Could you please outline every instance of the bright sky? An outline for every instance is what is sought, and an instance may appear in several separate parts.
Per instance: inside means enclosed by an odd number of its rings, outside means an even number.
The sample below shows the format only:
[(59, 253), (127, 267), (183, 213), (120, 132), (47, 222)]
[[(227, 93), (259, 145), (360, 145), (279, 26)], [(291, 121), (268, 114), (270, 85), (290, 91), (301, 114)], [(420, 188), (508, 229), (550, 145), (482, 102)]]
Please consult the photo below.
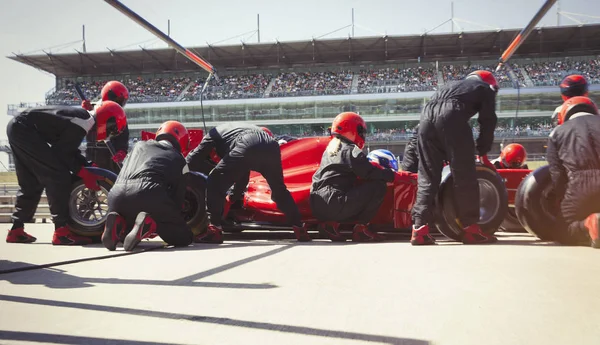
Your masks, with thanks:
[[(260, 14), (261, 42), (303, 40), (321, 36), (351, 23), (351, 8), (355, 9), (355, 36), (399, 35), (416, 34), (432, 29), (450, 18), (451, 0), (408, 1), (404, 0), (264, 0), (248, 1), (222, 0), (218, 1), (192, 0), (122, 0), (123, 3), (163, 31), (167, 32), (167, 20), (171, 20), (171, 37), (184, 46), (205, 46), (206, 42), (215, 43), (256, 29), (256, 15)], [(0, 94), (0, 139), (6, 139), (5, 127), (9, 119), (6, 114), (7, 104), (42, 101), (45, 95), (54, 85), (54, 76), (7, 59), (11, 52), (28, 53), (45, 49), (54, 53), (75, 53), (74, 47), (81, 50), (81, 41), (62, 49), (50, 48), (81, 40), (82, 24), (86, 27), (86, 51), (106, 51), (107, 47), (114, 49), (138, 49), (140, 44), (148, 48), (162, 48), (167, 45), (155, 39), (153, 35), (102, 0), (2, 0), (0, 14), (0, 75), (3, 82)], [(499, 28), (507, 29), (524, 27), (543, 4), (544, 0), (454, 0), (454, 17), (489, 27), (460, 23), (465, 31)], [(559, 0), (561, 11), (600, 16), (600, 0)], [(542, 21), (541, 26), (555, 26), (557, 20), (555, 4)], [(220, 44), (239, 44), (241, 39), (247, 38), (247, 43), (256, 42), (256, 35), (249, 34)], [(352, 29), (348, 28), (327, 36), (327, 38), (347, 37)], [(451, 31), (450, 23), (434, 31), (438, 33)], [(561, 24), (577, 24), (565, 17), (561, 17)], [(576, 17), (580, 20), (600, 21), (592, 18)]]

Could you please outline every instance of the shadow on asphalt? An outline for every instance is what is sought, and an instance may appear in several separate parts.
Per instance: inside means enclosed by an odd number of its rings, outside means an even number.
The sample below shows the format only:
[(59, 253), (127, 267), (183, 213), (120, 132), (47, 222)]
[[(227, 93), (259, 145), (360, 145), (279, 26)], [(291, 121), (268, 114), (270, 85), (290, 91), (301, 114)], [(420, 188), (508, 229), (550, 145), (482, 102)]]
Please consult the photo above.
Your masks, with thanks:
[[(5, 280), (13, 284), (22, 285), (43, 285), (50, 288), (81, 288), (94, 286), (93, 283), (100, 284), (113, 284), (171, 286), (197, 287), (216, 288), (243, 289), (266, 289), (277, 288), (277, 285), (269, 284), (233, 283), (209, 282), (198, 282), (196, 281), (243, 265), (252, 262), (277, 254), (293, 247), (292, 245), (288, 245), (226, 264), (181, 278), (167, 281), (157, 280), (106, 278), (81, 277), (68, 274), (63, 270), (55, 268), (45, 268), (38, 270), (33, 274), (18, 274), (22, 272), (9, 273), (0, 275), (0, 280)], [(13, 262), (1, 259), (0, 264), (3, 266), (28, 266), (28, 263)]]
[[(270, 331), (341, 339), (358, 340), (388, 344), (421, 345), (430, 345), (429, 341), (414, 339), (353, 332), (340, 331), (308, 327), (236, 319), (155, 311), (121, 307), (106, 306), (94, 304), (50, 300), (34, 298), (4, 295), (0, 295), (0, 300), (10, 302), (85, 310), (116, 313), (165, 319), (184, 320), (195, 322)], [(0, 339), (13, 339), (30, 335), (39, 339), (47, 334), (0, 331)], [(66, 336), (67, 344), (100, 344), (98, 338), (89, 338), (92, 342), (88, 342), (86, 337)], [(119, 342), (115, 344), (124, 344), (139, 345), (146, 344), (167, 345), (163, 343), (141, 342)], [(52, 337), (65, 337), (61, 335), (48, 335)], [(43, 338), (46, 342), (53, 338)], [(104, 338), (102, 344), (107, 342)], [(69, 341), (80, 341), (78, 342), (67, 342)]]

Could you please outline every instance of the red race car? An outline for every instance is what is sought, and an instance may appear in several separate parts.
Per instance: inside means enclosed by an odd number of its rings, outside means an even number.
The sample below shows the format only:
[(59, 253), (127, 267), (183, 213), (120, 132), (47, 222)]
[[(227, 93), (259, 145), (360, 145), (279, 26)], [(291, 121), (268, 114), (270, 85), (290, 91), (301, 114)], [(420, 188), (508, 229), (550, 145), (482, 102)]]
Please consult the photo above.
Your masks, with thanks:
[[(320, 165), (322, 155), (331, 137), (323, 136), (296, 139), (280, 145), (285, 183), (299, 208), (304, 222), (312, 229), (316, 229), (318, 221), (313, 217), (309, 203), (309, 193), (313, 175)], [(228, 200), (225, 205), (226, 221), (223, 225), (224, 231), (235, 232), (252, 229), (269, 230), (291, 230), (291, 226), (286, 223), (286, 218), (271, 199), (269, 184), (260, 174), (252, 172), (241, 207), (232, 208)], [(514, 204), (515, 193), (520, 182), (531, 171), (519, 169), (497, 170), (484, 158), (477, 166), (481, 203), (479, 223), (486, 232), (493, 233), (500, 227), (506, 217), (509, 204)], [(389, 232), (405, 231), (410, 232), (412, 224), (410, 213), (415, 200), (417, 185), (417, 173), (398, 172), (402, 176), (395, 184), (389, 183), (386, 197), (378, 213), (372, 222), (378, 231)], [(452, 186), (452, 177), (449, 166), (444, 168), (440, 190), (436, 203), (436, 227), (443, 234), (452, 239), (459, 240), (462, 234), (462, 229), (457, 223), (454, 202), (455, 192)], [(209, 171), (188, 174), (188, 192), (186, 196), (186, 218), (191, 227), (205, 227), (207, 223), (204, 197), (205, 193), (206, 175)], [(196, 147), (202, 138), (201, 131), (196, 129), (190, 150)], [(142, 132), (142, 140), (154, 139), (154, 133)]]

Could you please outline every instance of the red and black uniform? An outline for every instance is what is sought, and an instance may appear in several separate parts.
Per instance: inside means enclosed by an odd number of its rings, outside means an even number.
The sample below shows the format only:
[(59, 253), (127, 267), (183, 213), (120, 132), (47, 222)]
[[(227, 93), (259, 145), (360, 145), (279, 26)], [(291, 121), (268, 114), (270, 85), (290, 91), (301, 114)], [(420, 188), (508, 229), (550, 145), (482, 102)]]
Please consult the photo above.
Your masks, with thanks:
[(585, 218), (592, 214), (600, 212), (600, 153), (600, 116), (582, 112), (574, 114), (560, 126), (554, 129), (548, 140), (547, 157), (553, 184), (559, 198), (563, 197), (561, 204), (562, 216), (568, 225), (568, 229), (562, 236), (561, 242), (573, 244), (585, 244), (589, 245), (590, 241), (588, 230), (585, 225)]
[[(419, 159), (418, 176), (418, 190), (415, 204), (412, 211), (413, 222), (416, 228), (432, 222), (432, 211), (434, 199), (438, 192), (444, 160), (449, 160), (455, 188), (461, 191), (461, 196), (457, 201), (460, 220), (465, 227), (476, 223), (479, 219), (479, 192), (475, 166), (475, 153), (483, 155), (491, 150), (497, 118), (495, 111), (496, 92), (486, 82), (475, 79), (466, 79), (461, 81), (446, 84), (435, 93), (424, 107), (420, 119), (417, 150)], [(477, 112), (480, 126), (480, 134), (475, 147), (472, 129), (468, 122)]]
[(44, 189), (45, 189), (55, 228), (66, 227), (69, 216), (69, 200), (73, 174), (80, 172), (88, 163), (79, 148), (86, 133), (94, 126), (95, 121), (89, 112), (83, 109), (67, 106), (49, 106), (29, 109), (12, 118), (7, 127), (7, 135), (14, 159), (16, 172), (20, 189), (16, 196), (15, 211), (12, 217), (15, 227), (22, 227), (24, 223), (32, 220)]
[(418, 172), (419, 159), (417, 149), (418, 151), (418, 131), (419, 126), (417, 126), (413, 135), (409, 140), (405, 148), (401, 164), (402, 171), (414, 173)]
[(334, 154), (326, 150), (323, 154), (319, 169), (313, 174), (310, 196), (310, 202), (312, 213), (319, 221), (346, 223), (355, 222), (361, 224), (368, 224), (376, 214), (384, 199), (386, 192), (386, 182), (394, 182), (395, 174), (391, 169), (380, 169), (371, 164), (364, 153), (359, 147), (343, 138), (339, 139), (340, 147)]
[[(94, 162), (98, 167), (109, 170), (119, 175), (119, 166), (115, 161), (106, 143), (102, 141), (96, 141), (96, 131), (94, 127), (88, 133), (86, 137), (86, 156), (87, 160)], [(127, 125), (124, 130), (119, 135), (111, 137), (109, 141), (113, 148), (115, 154), (119, 153), (122, 155), (127, 153), (129, 149), (129, 131)]]
[(240, 199), (247, 185), (251, 171), (259, 172), (267, 180), (272, 193), (271, 197), (278, 207), (286, 216), (290, 224), (302, 228), (301, 216), (297, 206), (284, 183), (279, 144), (267, 133), (258, 126), (244, 123), (226, 123), (211, 129), (203, 139), (199, 146), (189, 153), (186, 159), (191, 171), (202, 171), (205, 166), (205, 162), (214, 148), (221, 160), (210, 173), (207, 182), (207, 204), (211, 225), (220, 226), (222, 221), (224, 202), (228, 189), (235, 184), (232, 199)]
[(133, 228), (138, 214), (143, 213), (150, 215), (156, 225), (154, 231), (168, 244), (178, 246), (187, 246), (193, 242), (193, 234), (183, 218), (182, 209), (186, 190), (184, 174), (188, 171), (186, 161), (176, 143), (166, 140), (139, 141), (125, 159), (122, 169), (108, 195), (109, 211), (118, 213), (125, 220), (127, 232)]

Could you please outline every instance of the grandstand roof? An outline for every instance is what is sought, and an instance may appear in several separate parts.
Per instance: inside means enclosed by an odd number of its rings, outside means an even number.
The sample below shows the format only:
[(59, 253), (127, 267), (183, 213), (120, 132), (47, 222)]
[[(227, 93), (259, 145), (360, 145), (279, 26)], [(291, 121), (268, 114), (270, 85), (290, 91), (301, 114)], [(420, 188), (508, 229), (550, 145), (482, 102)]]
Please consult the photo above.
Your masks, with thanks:
[[(335, 39), (324, 39), (303, 41), (196, 47), (191, 49), (209, 61), (218, 71), (260, 68), (283, 68), (301, 66), (315, 66), (331, 64), (350, 64), (408, 62), (422, 61), (476, 59), (497, 59), (521, 29), (506, 30), (401, 36), (393, 36)], [(172, 49), (144, 49), (132, 51), (115, 51), (107, 48), (108, 52), (65, 54), (15, 55), (8, 58), (62, 77), (200, 71), (198, 67)], [(600, 24), (537, 28), (520, 47), (513, 58), (591, 55), (600, 53)]]

